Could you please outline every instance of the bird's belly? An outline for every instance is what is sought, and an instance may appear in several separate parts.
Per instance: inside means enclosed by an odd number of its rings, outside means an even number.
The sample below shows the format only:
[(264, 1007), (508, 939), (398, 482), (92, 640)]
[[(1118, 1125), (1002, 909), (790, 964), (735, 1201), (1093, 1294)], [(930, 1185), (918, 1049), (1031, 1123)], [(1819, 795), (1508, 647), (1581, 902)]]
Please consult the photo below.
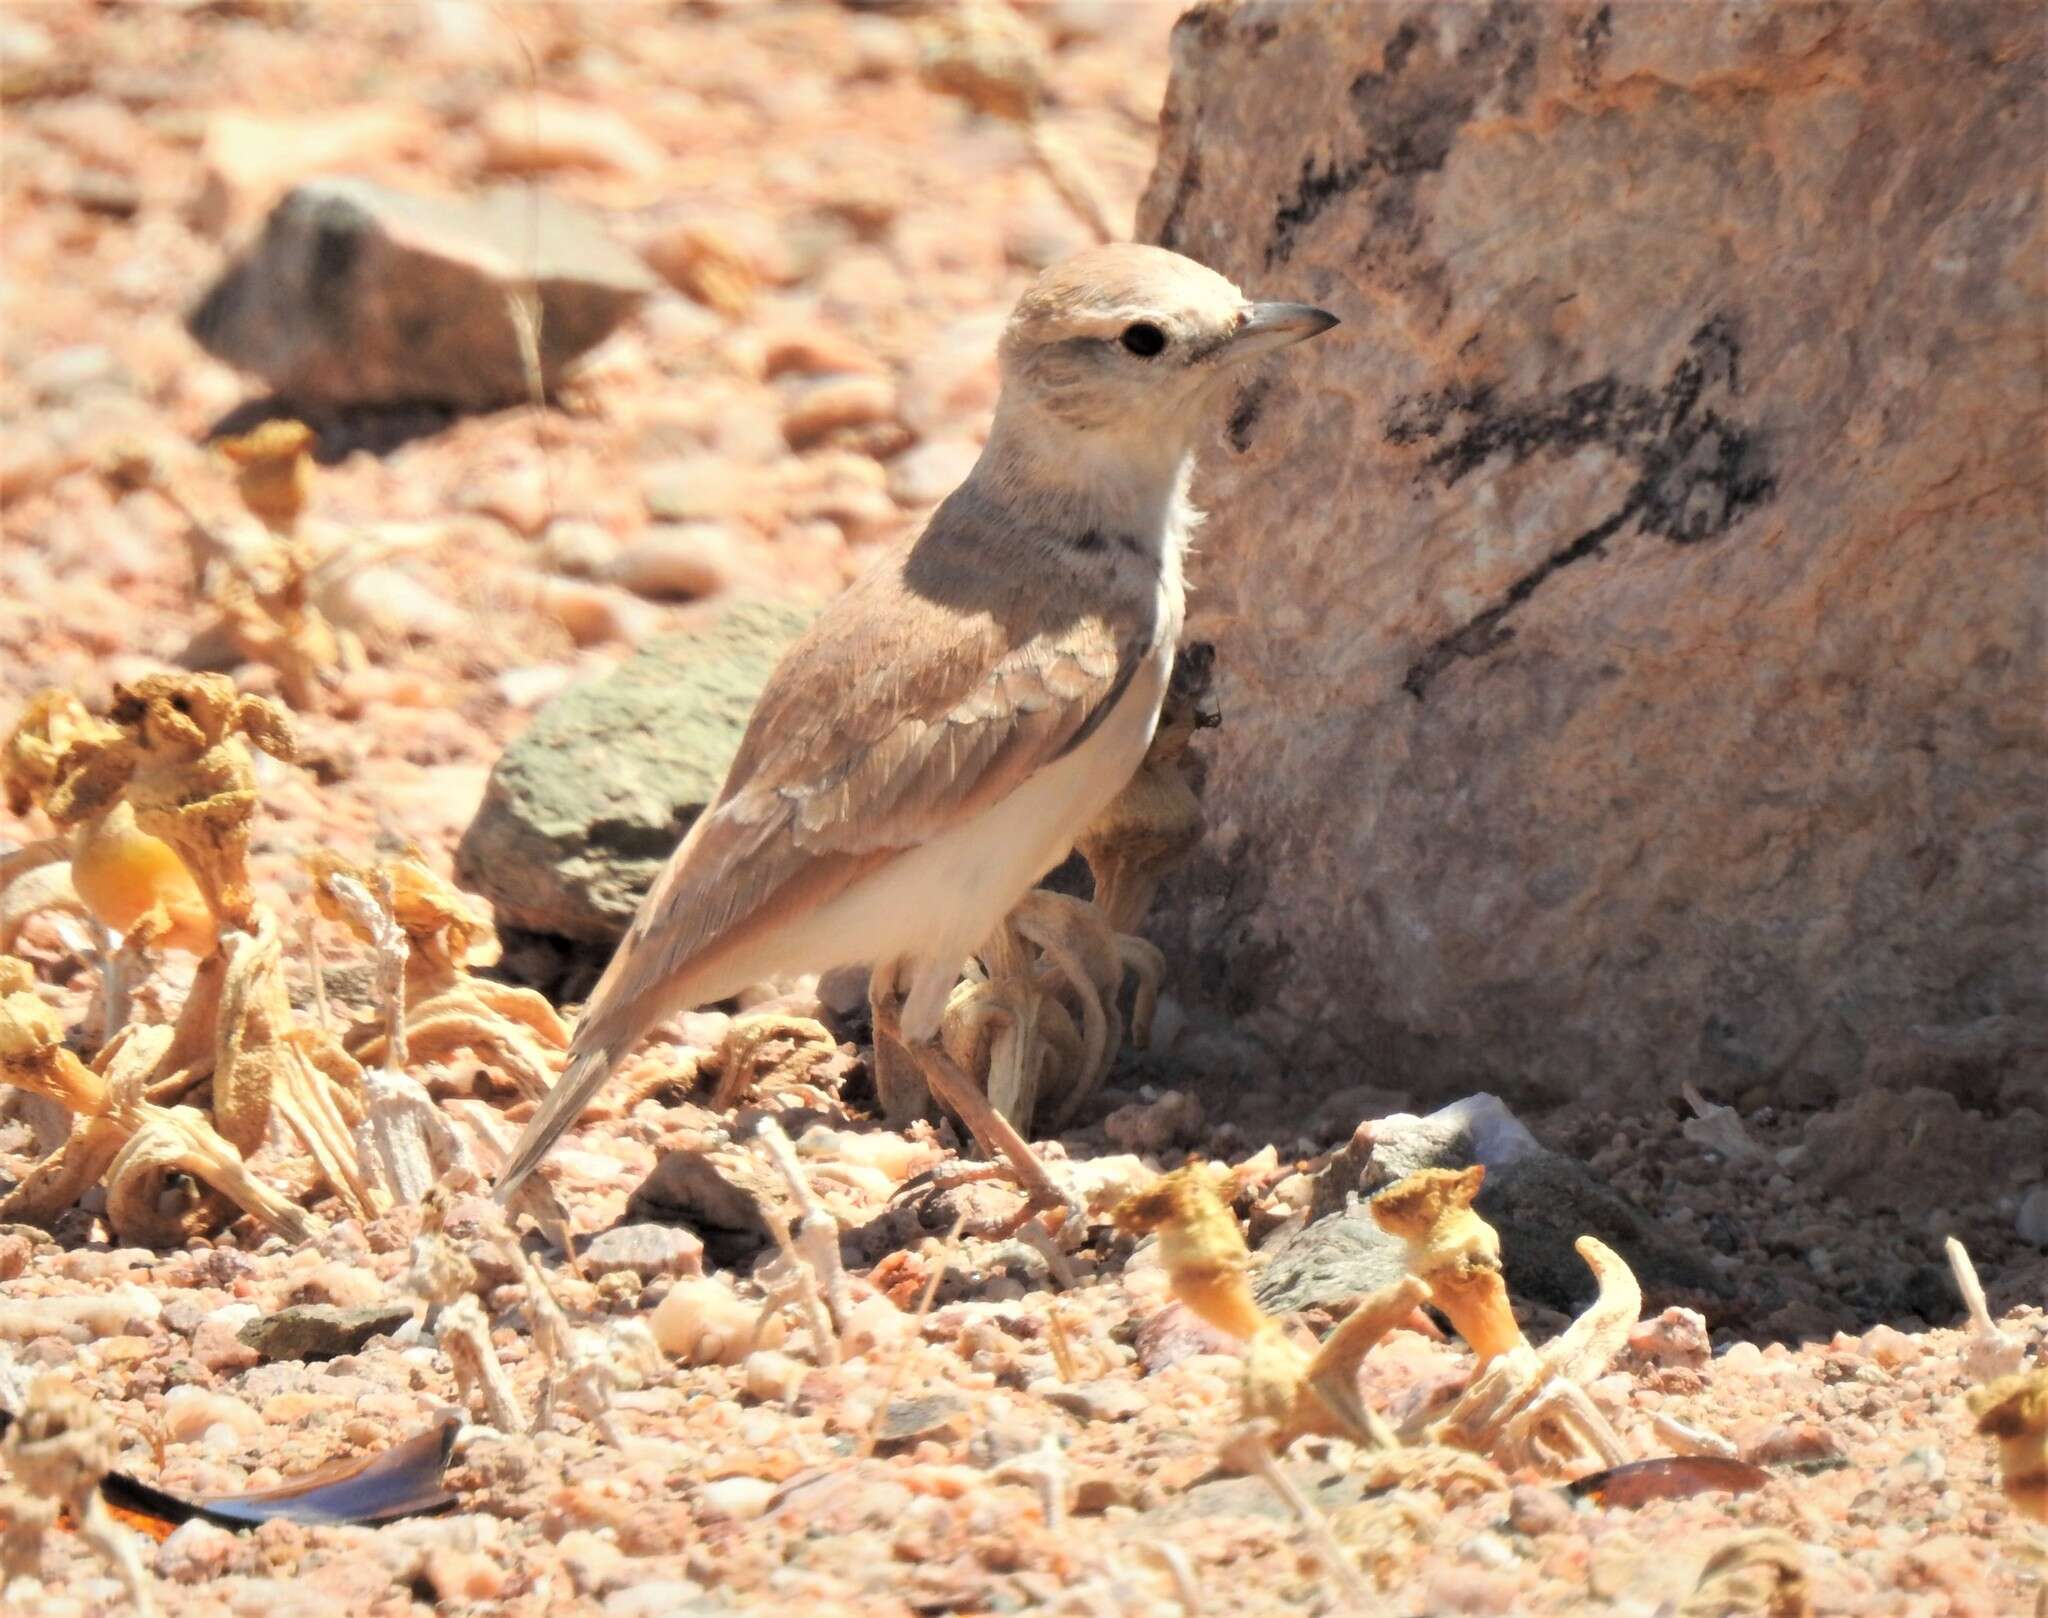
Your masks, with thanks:
[[(1024, 892), (1068, 855), (1076, 838), (1130, 780), (1151, 741), (1171, 662), (1171, 646), (1148, 661), (1106, 719), (1080, 747), (1037, 771), (1004, 799), (914, 849), (909, 849), (814, 913), (807, 957), (819, 967), (911, 957), (930, 964), (935, 973), (956, 975), (960, 964), (983, 945)], [(934, 1031), (912, 1025), (932, 1010), (913, 985), (912, 1003), (905, 1007), (904, 1032), (915, 1040)]]

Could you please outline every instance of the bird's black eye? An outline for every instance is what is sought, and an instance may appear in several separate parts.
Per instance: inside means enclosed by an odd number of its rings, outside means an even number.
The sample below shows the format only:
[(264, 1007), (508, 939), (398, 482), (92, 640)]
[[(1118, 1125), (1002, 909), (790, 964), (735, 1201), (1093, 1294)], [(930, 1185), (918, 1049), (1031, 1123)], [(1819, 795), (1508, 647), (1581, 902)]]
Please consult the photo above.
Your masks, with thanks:
[(1131, 353), (1140, 357), (1152, 357), (1162, 352), (1166, 344), (1166, 336), (1157, 325), (1146, 322), (1137, 322), (1126, 328), (1122, 333), (1119, 340), (1124, 348)]

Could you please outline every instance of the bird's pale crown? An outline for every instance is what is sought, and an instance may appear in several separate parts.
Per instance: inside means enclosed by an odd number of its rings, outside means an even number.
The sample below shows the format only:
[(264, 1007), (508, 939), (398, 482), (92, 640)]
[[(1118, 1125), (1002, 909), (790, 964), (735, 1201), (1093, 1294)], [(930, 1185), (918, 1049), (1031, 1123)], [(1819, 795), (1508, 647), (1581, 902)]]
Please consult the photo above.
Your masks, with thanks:
[(999, 350), (1006, 412), (1026, 411), (1083, 430), (1163, 430), (1177, 438), (1212, 385), (1237, 362), (1329, 329), (1335, 318), (1303, 304), (1253, 303), (1225, 277), (1179, 254), (1148, 246), (1117, 243), (1083, 252), (1045, 271), (1024, 293), (1007, 324)]

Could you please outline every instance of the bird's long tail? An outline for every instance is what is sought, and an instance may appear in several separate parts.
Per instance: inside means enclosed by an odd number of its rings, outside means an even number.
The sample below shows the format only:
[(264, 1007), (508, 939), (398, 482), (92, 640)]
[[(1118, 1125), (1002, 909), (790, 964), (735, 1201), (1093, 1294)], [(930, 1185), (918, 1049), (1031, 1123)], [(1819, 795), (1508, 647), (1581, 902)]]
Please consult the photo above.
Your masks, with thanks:
[(607, 1036), (587, 1022), (578, 1030), (563, 1074), (528, 1122), (494, 1188), (494, 1198), (503, 1207), (550, 1152), (557, 1139), (573, 1125), (607, 1080), (630, 1040)]

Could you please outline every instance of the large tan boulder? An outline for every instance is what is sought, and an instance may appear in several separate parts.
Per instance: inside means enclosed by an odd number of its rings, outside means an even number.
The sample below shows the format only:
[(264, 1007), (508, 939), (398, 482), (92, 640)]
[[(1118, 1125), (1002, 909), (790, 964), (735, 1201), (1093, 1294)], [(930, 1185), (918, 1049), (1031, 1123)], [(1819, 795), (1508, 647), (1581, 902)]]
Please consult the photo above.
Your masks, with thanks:
[(1242, 384), (1199, 490), (1212, 515), (1195, 567), (1191, 633), (1217, 642), (1224, 727), (1208, 739), (1211, 845), (1161, 905), (1184, 985), (1276, 1041), (1302, 1073), (1387, 1076), (1428, 1093), (1482, 1086), (1523, 1097), (1701, 1086), (1810, 1099), (1883, 1076), (1965, 1086), (2040, 1082), (2044, 996), (2044, 447), (2043, 30), (2030, 5), (1273, 4), (1199, 5), (1176, 28), (1161, 158), (1140, 212), (1139, 235), (1201, 258), (1259, 295), (1324, 303), (1345, 326)]

